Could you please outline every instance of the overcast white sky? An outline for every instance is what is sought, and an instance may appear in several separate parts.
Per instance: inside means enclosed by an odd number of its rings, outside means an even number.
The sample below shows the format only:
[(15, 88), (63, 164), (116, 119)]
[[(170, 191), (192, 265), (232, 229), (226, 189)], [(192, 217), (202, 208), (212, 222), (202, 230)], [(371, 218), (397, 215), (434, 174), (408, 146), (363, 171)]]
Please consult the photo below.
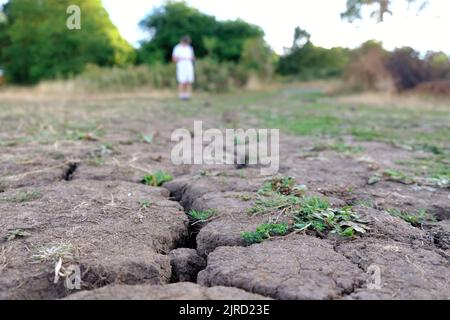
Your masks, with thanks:
[[(283, 53), (283, 47), (288, 46), (292, 43), (293, 31), (296, 26), (300, 26), (312, 34), (312, 41), (317, 45), (328, 47), (338, 46), (355, 47), (369, 39), (377, 39), (383, 41), (386, 48), (391, 49), (402, 46), (411, 46), (421, 51), (434, 50), (441, 50), (450, 54), (450, 43), (449, 39), (450, 23), (450, 0), (430, 0), (430, 6), (418, 16), (417, 7), (409, 8), (404, 0), (393, 0), (394, 17), (387, 16), (384, 23), (378, 24), (373, 20), (369, 19), (351, 24), (340, 19), (340, 13), (344, 10), (346, 0), (187, 0), (188, 3), (204, 12), (215, 16), (220, 19), (233, 19), (240, 18), (260, 26), (264, 29), (268, 43), (279, 53)], [(112, 20), (126, 39), (133, 44), (137, 44), (139, 40), (146, 37), (136, 24), (154, 8), (162, 4), (164, 0), (102, 0), (110, 15)], [(6, 0), (0, 0), (1, 4)]]
[[(266, 34), (266, 39), (273, 48), (279, 53), (283, 52), (283, 47), (288, 46), (292, 43), (293, 31), (296, 26), (300, 26), (312, 34), (313, 43), (326, 47), (340, 46), (355, 47), (369, 39), (377, 39), (382, 41), (388, 49), (408, 45), (422, 51), (433, 50), (441, 50), (450, 54), (450, 43), (449, 39), (450, 23), (450, 0), (430, 0), (430, 6), (418, 16), (416, 6), (408, 9), (407, 1), (399, 0), (394, 0), (394, 16), (388, 16), (383, 24), (378, 24), (373, 20), (369, 19), (351, 24), (340, 19), (340, 13), (344, 10), (346, 0), (187, 0), (188, 3), (204, 12), (215, 16), (220, 19), (232, 19), (241, 18), (262, 27)], [(113, 21), (119, 28), (124, 37), (134, 44), (145, 35), (136, 27), (137, 23), (153, 8), (162, 4), (163, 0), (102, 0)]]

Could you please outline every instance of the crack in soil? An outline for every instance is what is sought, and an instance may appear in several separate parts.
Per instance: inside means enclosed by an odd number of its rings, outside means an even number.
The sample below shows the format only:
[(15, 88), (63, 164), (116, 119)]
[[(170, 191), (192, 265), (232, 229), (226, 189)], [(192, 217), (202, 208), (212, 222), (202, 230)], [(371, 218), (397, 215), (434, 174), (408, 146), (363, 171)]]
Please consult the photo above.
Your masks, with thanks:
[[(361, 280), (356, 283), (355, 283), (351, 289), (352, 290), (343, 291), (340, 297), (341, 299), (347, 297), (356, 292), (357, 289), (362, 289), (368, 283), (362, 279), (359, 279)], [(355, 262), (351, 259), (338, 250), (339, 246), (339, 242), (335, 242), (333, 245), (333, 250), (338, 254), (344, 257), (348, 261), (358, 267), (365, 275), (367, 274), (367, 270), (364, 268), (362, 266), (359, 262)]]
[(198, 255), (197, 250), (197, 235), (204, 226), (204, 223), (200, 223), (189, 215), (190, 208), (190, 204), (182, 203), (182, 196), (185, 190), (181, 190), (181, 192), (171, 192), (170, 195), (169, 200), (176, 201), (182, 206), (185, 213), (189, 217), (189, 222), (187, 226), (187, 236), (178, 244), (175, 247), (169, 254), (171, 257), (171, 262), (172, 270), (171, 283), (184, 282), (197, 282), (198, 273), (206, 268), (206, 260)]
[(67, 168), (65, 170), (63, 174), (63, 179), (66, 181), (70, 181), (72, 180), (75, 173), (78, 168), (78, 163), (72, 162), (73, 163), (69, 163)]

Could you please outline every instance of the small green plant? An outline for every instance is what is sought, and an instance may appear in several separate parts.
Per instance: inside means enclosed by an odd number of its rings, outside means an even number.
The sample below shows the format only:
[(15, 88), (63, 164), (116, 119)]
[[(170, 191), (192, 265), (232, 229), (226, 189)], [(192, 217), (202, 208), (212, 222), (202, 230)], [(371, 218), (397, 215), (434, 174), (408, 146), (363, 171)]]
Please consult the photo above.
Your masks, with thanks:
[(154, 136), (150, 134), (146, 135), (145, 134), (141, 134), (140, 140), (142, 140), (140, 141), (148, 144), (152, 144), (154, 140)]
[(368, 179), (367, 184), (370, 185), (374, 185), (381, 181), (381, 177), (377, 175), (373, 175), (375, 176), (372, 176)]
[[(353, 237), (357, 234), (362, 234), (371, 229), (367, 226), (367, 222), (363, 220), (349, 207), (337, 208), (333, 208), (328, 201), (324, 198), (316, 196), (290, 195), (282, 194), (274, 190), (290, 192), (288, 188), (296, 184), (291, 179), (265, 183), (259, 192), (258, 197), (255, 202), (253, 207), (248, 212), (252, 214), (278, 214), (278, 217), (284, 216), (291, 221), (288, 229), (299, 231), (313, 231), (322, 236), (328, 233), (334, 233), (344, 237)], [(245, 237), (253, 241), (260, 241), (265, 239), (259, 233), (244, 233)]]
[(311, 196), (302, 198), (300, 204), (302, 213), (307, 214), (312, 214), (316, 212), (327, 210), (328, 210), (330, 206), (329, 202), (325, 199), (317, 196)]
[(442, 148), (434, 144), (428, 143), (421, 143), (423, 144), (418, 144), (414, 146), (414, 149), (418, 150), (422, 150), (428, 152), (430, 152), (436, 155), (441, 155), (445, 154), (445, 150)]
[(27, 237), (31, 235), (30, 233), (22, 229), (16, 229), (8, 231), (5, 237), (6, 242), (7, 241), (10, 241), (14, 240), (18, 238), (22, 238)]
[(13, 202), (20, 203), (29, 202), (37, 199), (41, 197), (41, 195), (39, 192), (33, 191), (20, 191), (12, 200)]
[(400, 182), (408, 184), (412, 184), (414, 182), (413, 179), (403, 172), (398, 170), (390, 169), (386, 169), (383, 173), (384, 175), (388, 180)]
[(247, 175), (245, 171), (240, 171), (238, 174), (239, 178), (244, 179), (248, 178), (247, 177)]
[(349, 154), (353, 154), (360, 153), (364, 151), (364, 148), (360, 146), (352, 146), (342, 141), (339, 141), (335, 143), (330, 145), (330, 149), (340, 153)]
[(331, 150), (341, 153), (346, 154), (355, 154), (360, 153), (364, 151), (364, 148), (360, 146), (353, 146), (340, 139), (336, 141), (331, 143), (317, 143), (313, 146), (312, 151), (320, 152), (328, 149)]
[(412, 226), (417, 227), (421, 227), (424, 223), (429, 222), (434, 222), (436, 221), (433, 215), (428, 213), (426, 209), (421, 209), (415, 214), (410, 213), (394, 208), (390, 209), (386, 211), (391, 215), (395, 217), (397, 217), (411, 224)]
[(67, 139), (72, 140), (94, 141), (98, 141), (100, 137), (104, 135), (104, 132), (101, 127), (96, 124), (98, 123), (92, 122), (83, 122), (79, 123), (73, 123), (66, 126), (65, 131), (65, 135)]
[(139, 205), (141, 209), (146, 209), (150, 207), (151, 206), (151, 202), (146, 200), (143, 200), (139, 202)]
[(339, 235), (343, 237), (349, 238), (353, 238), (355, 235), (355, 231), (352, 227), (348, 227), (343, 230), (339, 231)]
[(356, 206), (360, 206), (368, 208), (374, 208), (375, 206), (374, 200), (370, 198), (365, 198), (367, 199), (361, 199), (356, 201), (355, 204)]
[(253, 207), (248, 210), (248, 213), (255, 215), (262, 214), (284, 209), (287, 210), (296, 206), (300, 203), (301, 199), (298, 197), (290, 195), (285, 195), (276, 193), (272, 193), (272, 195), (267, 197), (259, 195), (254, 204)]
[(112, 144), (108, 143), (103, 143), (105, 144), (102, 144), (97, 148), (89, 153), (90, 157), (90, 161), (89, 159), (90, 164), (97, 166), (103, 165), (105, 162), (105, 158), (109, 155), (110, 155), (114, 152), (114, 148)]
[(199, 211), (195, 210), (191, 210), (188, 214), (193, 220), (204, 221), (208, 220), (209, 219), (213, 216), (217, 214), (217, 210), (213, 209), (209, 209), (207, 210)]
[(353, 237), (357, 233), (363, 234), (369, 229), (365, 224), (367, 223), (360, 219), (356, 213), (352, 211), (350, 207), (346, 207), (338, 209), (331, 208), (331, 207), (328, 201), (320, 197), (305, 197), (302, 201), (298, 210), (294, 212), (294, 218), (295, 222), (294, 227), (298, 230), (313, 230), (320, 233), (327, 232), (335, 233), (345, 237)]
[(241, 194), (243, 195), (239, 195), (238, 198), (243, 201), (250, 201), (252, 199), (251, 195), (247, 194)]
[(297, 185), (295, 180), (291, 177), (284, 177), (275, 177), (268, 181), (263, 184), (258, 193), (262, 195), (268, 195), (273, 192), (278, 193), (284, 195), (301, 195), (307, 190), (306, 186), (302, 185)]
[(98, 141), (99, 139), (98, 134), (95, 132), (87, 132), (76, 130), (74, 131), (69, 131), (67, 134), (68, 139), (73, 140), (92, 141)]
[(245, 241), (249, 244), (259, 243), (271, 237), (276, 236), (283, 236), (287, 234), (289, 230), (288, 224), (262, 224), (256, 228), (256, 231), (248, 232), (242, 232), (241, 236), (242, 236)]
[(450, 185), (450, 165), (448, 161), (448, 157), (447, 157), (441, 155), (437, 156), (416, 158), (409, 160), (404, 160), (396, 161), (397, 164), (404, 166), (416, 177), (415, 180), (420, 184), (443, 188), (448, 188)]
[(158, 171), (152, 174), (147, 174), (143, 177), (142, 182), (147, 185), (152, 186), (160, 186), (165, 183), (170, 181), (174, 178), (169, 174), (161, 170)]
[(379, 140), (383, 138), (383, 134), (380, 132), (373, 129), (372, 129), (352, 128), (351, 133), (356, 139), (364, 141), (370, 141)]

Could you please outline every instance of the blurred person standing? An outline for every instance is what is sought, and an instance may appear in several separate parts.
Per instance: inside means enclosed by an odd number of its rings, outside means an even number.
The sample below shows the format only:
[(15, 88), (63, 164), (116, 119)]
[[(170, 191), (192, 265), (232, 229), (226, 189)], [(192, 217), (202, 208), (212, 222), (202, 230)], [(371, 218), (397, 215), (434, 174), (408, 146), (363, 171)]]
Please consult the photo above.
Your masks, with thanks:
[(176, 63), (177, 67), (177, 78), (179, 94), (179, 98), (183, 100), (189, 100), (191, 97), (192, 89), (192, 85), (195, 79), (194, 69), (194, 65), (195, 57), (194, 50), (191, 45), (191, 38), (188, 36), (184, 36), (181, 40), (179, 44), (174, 47), (172, 55), (172, 60)]

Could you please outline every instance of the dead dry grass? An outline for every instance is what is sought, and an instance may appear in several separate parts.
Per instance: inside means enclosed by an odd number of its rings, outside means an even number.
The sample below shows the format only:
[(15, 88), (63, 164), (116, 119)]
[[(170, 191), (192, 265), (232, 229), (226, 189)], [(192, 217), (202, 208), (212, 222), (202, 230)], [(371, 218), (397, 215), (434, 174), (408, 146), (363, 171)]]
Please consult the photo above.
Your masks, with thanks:
[(71, 81), (44, 81), (38, 85), (30, 87), (22, 86), (11, 86), (0, 89), (0, 101), (11, 102), (43, 102), (59, 101), (62, 103), (76, 101), (99, 101), (123, 99), (137, 99), (142, 98), (163, 99), (176, 96), (176, 93), (171, 90), (158, 90), (148, 87), (139, 88), (125, 92), (88, 92), (77, 87), (75, 83)]
[(9, 250), (4, 247), (1, 247), (0, 250), (0, 274), (8, 265), (10, 260), (8, 254), (9, 254)]
[(450, 99), (443, 97), (429, 97), (412, 93), (408, 94), (381, 93), (377, 92), (366, 92), (366, 93), (347, 95), (332, 97), (334, 102), (355, 105), (371, 105), (379, 107), (383, 107), (388, 106), (396, 108), (431, 110), (450, 110)]

